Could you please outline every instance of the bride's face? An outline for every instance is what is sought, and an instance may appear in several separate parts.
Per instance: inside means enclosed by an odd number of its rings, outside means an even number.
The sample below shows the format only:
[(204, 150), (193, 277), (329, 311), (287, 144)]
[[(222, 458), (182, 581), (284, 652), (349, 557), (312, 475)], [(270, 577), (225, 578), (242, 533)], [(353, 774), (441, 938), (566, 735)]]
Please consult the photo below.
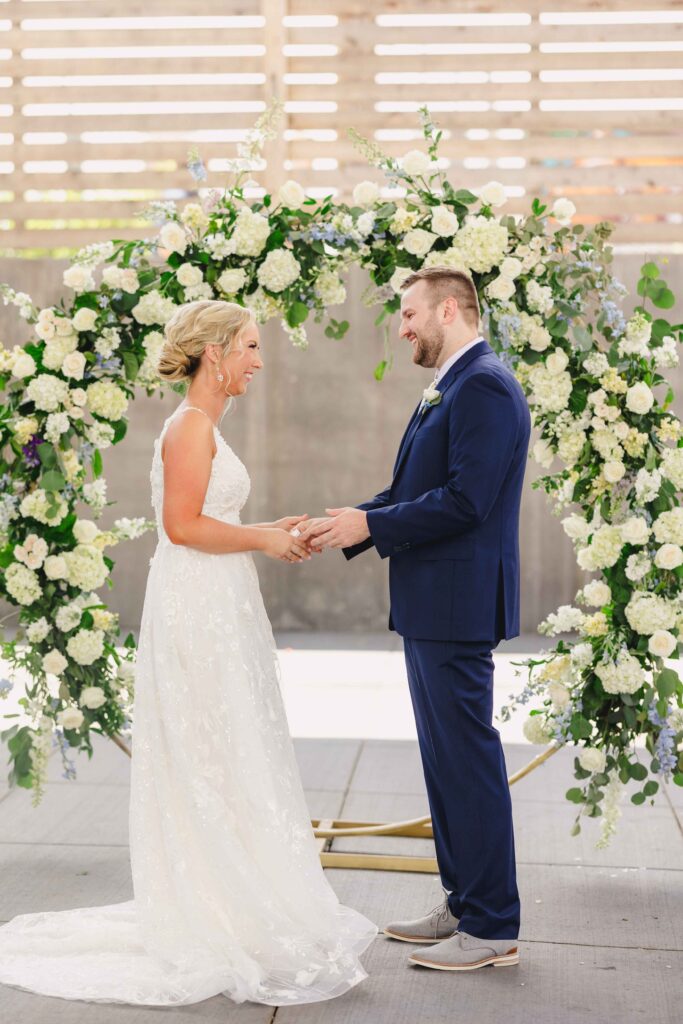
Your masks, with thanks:
[(234, 347), (224, 358), (221, 364), (221, 371), (225, 377), (226, 395), (239, 396), (245, 394), (253, 377), (263, 366), (260, 349), (260, 338), (257, 324), (249, 324), (244, 330), (240, 338)]

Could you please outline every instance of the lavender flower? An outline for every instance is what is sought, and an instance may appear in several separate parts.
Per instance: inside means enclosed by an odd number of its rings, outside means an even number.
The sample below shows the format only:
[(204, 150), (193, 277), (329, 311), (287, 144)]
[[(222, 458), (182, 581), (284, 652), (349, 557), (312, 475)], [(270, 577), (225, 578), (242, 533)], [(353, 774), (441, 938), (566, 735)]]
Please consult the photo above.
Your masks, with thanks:
[(22, 451), (26, 465), (30, 468), (35, 468), (39, 467), (41, 463), (38, 453), (38, 446), (44, 443), (42, 438), (38, 435), (33, 434), (27, 444), (22, 447)]

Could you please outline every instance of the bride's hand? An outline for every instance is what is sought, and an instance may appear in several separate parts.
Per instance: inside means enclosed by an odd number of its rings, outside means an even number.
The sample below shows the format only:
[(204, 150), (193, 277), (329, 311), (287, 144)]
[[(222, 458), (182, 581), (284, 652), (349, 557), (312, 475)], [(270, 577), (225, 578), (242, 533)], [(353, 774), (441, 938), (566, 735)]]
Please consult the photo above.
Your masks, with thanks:
[(302, 515), (286, 516), (270, 524), (274, 528), (283, 530), (290, 532), (301, 523), (309, 518), (307, 513)]
[(264, 529), (265, 542), (262, 549), (264, 554), (272, 558), (289, 562), (300, 562), (304, 560), (310, 560), (311, 556), (305, 544), (286, 530), (276, 527)]

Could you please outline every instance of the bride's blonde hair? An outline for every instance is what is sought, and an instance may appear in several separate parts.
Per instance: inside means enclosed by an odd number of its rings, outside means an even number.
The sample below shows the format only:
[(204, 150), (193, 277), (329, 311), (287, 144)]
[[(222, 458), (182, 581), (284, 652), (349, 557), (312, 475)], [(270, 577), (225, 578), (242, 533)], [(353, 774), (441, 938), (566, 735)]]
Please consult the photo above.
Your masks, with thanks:
[(229, 352), (243, 331), (254, 320), (251, 310), (233, 302), (206, 299), (189, 302), (179, 307), (164, 327), (165, 341), (159, 357), (158, 373), (163, 380), (174, 382), (188, 381), (195, 375), (200, 365), (201, 356), (207, 345), (218, 345), (222, 348), (221, 359)]

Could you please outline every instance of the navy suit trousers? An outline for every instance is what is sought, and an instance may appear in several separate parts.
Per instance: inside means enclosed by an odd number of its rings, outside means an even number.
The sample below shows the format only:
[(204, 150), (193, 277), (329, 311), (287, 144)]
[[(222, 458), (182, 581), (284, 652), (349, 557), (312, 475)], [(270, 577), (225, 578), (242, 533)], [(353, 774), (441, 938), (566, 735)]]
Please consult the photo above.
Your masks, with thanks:
[(509, 939), (518, 938), (520, 922), (520, 901), (517, 887), (511, 797), (499, 731), (492, 726), (493, 702), (493, 642), (439, 641), (404, 638), (405, 657), (432, 820), (438, 866), (443, 886), (448, 890), (451, 913), (460, 918), (459, 929), (480, 938)]

